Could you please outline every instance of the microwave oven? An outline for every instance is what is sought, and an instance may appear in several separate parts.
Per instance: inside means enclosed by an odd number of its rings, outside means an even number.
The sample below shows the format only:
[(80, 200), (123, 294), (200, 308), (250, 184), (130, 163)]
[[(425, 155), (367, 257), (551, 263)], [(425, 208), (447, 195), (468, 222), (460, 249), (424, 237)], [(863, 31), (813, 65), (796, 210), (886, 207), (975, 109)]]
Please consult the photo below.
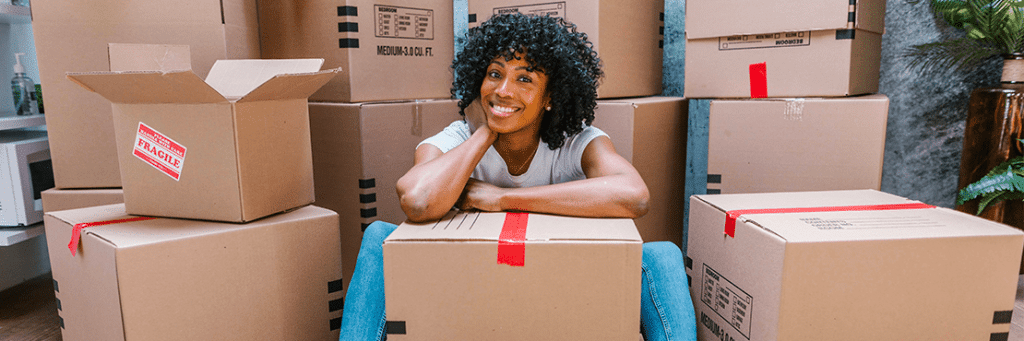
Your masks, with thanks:
[(54, 186), (54, 180), (46, 131), (34, 130), (6, 130), (0, 132), (0, 226), (28, 226), (42, 221), (43, 213), (41, 198), (41, 192)]

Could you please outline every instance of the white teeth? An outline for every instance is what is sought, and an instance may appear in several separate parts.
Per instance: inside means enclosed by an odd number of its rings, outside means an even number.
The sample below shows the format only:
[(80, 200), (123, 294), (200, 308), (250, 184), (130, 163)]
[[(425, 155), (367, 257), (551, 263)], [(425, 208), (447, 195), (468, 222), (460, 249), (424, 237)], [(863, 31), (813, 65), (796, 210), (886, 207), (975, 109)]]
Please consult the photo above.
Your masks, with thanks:
[(516, 111), (516, 109), (507, 107), (497, 106), (492, 105), (492, 108), (496, 111), (506, 113), (510, 113)]

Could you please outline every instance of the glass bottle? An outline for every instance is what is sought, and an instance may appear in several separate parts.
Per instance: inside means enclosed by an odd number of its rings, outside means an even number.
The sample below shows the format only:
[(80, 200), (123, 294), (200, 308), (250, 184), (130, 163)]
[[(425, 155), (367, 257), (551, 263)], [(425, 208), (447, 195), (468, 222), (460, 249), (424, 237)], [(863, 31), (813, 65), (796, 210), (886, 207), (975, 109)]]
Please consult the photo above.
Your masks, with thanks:
[[(958, 190), (984, 177), (993, 167), (1011, 158), (1024, 154), (1024, 146), (1018, 140), (1024, 138), (1022, 132), (1022, 119), (1024, 119), (1024, 54), (1004, 55), (1004, 64), (1001, 82), (998, 86), (975, 89), (970, 96), (964, 136), (964, 145), (959, 173)], [(1024, 229), (1024, 200), (1008, 200), (998, 203), (990, 204), (980, 216), (987, 219)], [(973, 200), (963, 205), (957, 205), (957, 210), (971, 214), (977, 214), (978, 200)]]

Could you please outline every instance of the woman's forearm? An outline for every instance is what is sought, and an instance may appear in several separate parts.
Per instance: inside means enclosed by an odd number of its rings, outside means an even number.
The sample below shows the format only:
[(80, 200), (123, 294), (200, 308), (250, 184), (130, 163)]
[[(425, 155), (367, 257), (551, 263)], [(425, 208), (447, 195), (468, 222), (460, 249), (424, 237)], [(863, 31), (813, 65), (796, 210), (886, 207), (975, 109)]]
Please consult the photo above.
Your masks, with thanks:
[(491, 133), (489, 129), (479, 129), (467, 140), (445, 154), (434, 148), (425, 152), (417, 150), (416, 165), (397, 181), (396, 187), (402, 208), (410, 220), (420, 222), (440, 218), (450, 210), (459, 198), (466, 183), (479, 161), (496, 138), (496, 134)]
[(507, 189), (499, 199), (500, 211), (524, 211), (586, 217), (614, 217), (635, 218), (645, 215), (648, 209), (649, 193), (644, 183), (629, 175), (612, 175), (538, 187)]

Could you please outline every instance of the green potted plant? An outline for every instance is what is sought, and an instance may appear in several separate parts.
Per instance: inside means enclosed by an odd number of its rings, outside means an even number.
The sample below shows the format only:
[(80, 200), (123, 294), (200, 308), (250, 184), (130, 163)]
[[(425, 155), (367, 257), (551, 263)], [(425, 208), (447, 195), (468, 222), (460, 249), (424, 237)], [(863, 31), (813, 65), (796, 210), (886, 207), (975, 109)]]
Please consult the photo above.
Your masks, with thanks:
[[(991, 171), (979, 180), (961, 189), (958, 194), (957, 204), (962, 205), (974, 199), (980, 199), (976, 213), (980, 215), (989, 204), (1001, 202), (1005, 200), (1024, 200), (1024, 156), (1016, 156), (994, 167)], [(1024, 143), (1024, 139), (1018, 141)]]
[(975, 89), (970, 96), (964, 135), (964, 146), (962, 151), (958, 187), (964, 189), (958, 194), (957, 209), (1024, 229), (1024, 201), (1012, 199), (1024, 199), (1024, 191), (1020, 158), (1024, 151), (1024, 136), (1021, 125), (1024, 120), (1024, 0), (929, 0), (931, 8), (937, 19), (963, 32), (963, 36), (914, 46), (907, 53), (913, 67), (944, 68), (964, 70), (975, 68), (993, 58), (1002, 57), (1004, 61), (1000, 85)]

